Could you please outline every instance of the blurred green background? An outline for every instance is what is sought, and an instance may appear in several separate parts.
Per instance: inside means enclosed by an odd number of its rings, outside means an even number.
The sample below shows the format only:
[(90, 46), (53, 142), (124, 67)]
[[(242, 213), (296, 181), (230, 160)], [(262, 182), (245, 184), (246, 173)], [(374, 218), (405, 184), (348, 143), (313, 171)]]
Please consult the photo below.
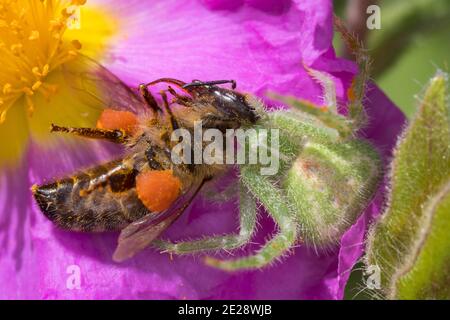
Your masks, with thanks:
[[(426, 83), (439, 68), (448, 72), (450, 63), (450, 0), (334, 0), (335, 13), (346, 21), (350, 27), (364, 42), (373, 61), (372, 72), (372, 78), (404, 113), (409, 117), (414, 114), (418, 104), (418, 100)], [(363, 263), (357, 263), (352, 272), (346, 290), (345, 299), (372, 299), (378, 297), (377, 292), (367, 289), (363, 272), (364, 267)], [(379, 6), (381, 15), (381, 30), (368, 30), (365, 23), (370, 14), (366, 13), (367, 5), (375, 4)], [(342, 56), (346, 54), (338, 35), (333, 43)]]

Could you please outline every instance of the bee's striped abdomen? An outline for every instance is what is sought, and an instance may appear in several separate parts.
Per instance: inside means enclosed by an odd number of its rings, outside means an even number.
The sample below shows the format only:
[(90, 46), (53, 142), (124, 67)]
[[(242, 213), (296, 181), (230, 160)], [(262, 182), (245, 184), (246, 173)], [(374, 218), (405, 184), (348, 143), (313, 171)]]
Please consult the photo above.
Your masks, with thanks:
[(47, 184), (33, 187), (33, 194), (42, 212), (53, 222), (64, 229), (84, 231), (97, 231), (120, 230), (131, 222), (140, 218), (149, 212), (136, 195), (135, 180), (137, 171), (127, 165), (122, 161), (113, 161), (66, 178)]

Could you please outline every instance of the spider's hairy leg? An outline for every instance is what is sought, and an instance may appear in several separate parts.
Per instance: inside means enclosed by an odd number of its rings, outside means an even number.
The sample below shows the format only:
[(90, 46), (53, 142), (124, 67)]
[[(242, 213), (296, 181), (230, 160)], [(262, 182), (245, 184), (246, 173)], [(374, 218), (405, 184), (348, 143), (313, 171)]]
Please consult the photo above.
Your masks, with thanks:
[(314, 117), (316, 121), (320, 121), (320, 126), (336, 130), (341, 138), (349, 137), (353, 132), (351, 122), (344, 116), (333, 111), (336, 107), (321, 106), (309, 101), (290, 96), (284, 96), (271, 92), (267, 94), (272, 99), (280, 101), (292, 107), (293, 112), (297, 112), (300, 117)]
[(298, 236), (298, 226), (290, 209), (283, 195), (281, 190), (274, 186), (266, 176), (260, 175), (258, 170), (253, 167), (242, 167), (241, 178), (243, 182), (254, 194), (265, 207), (280, 229), (279, 233), (267, 243), (254, 255), (231, 260), (221, 260), (206, 256), (205, 263), (211, 266), (228, 271), (234, 271), (248, 269), (254, 269), (263, 267), (285, 254), (296, 243)]
[(240, 195), (240, 232), (236, 235), (228, 235), (212, 237), (208, 237), (200, 240), (190, 241), (183, 241), (174, 243), (162, 240), (154, 240), (153, 245), (165, 252), (180, 254), (186, 254), (204, 251), (225, 249), (226, 250), (231, 250), (242, 246), (249, 242), (254, 232), (256, 225), (257, 214), (255, 201), (248, 191), (245, 186), (241, 186)]
[(205, 198), (206, 199), (213, 202), (224, 202), (229, 200), (235, 196), (238, 192), (238, 187), (235, 183), (230, 183), (230, 184), (220, 191), (215, 188), (215, 186), (213, 186), (209, 189), (205, 189), (202, 194)]
[(276, 100), (279, 100), (293, 106), (295, 108), (319, 118), (325, 122), (329, 122), (331, 117), (338, 115), (338, 108), (335, 82), (329, 74), (311, 68), (304, 64), (303, 66), (308, 73), (322, 88), (323, 92), (322, 105), (319, 105), (307, 100), (290, 97), (286, 97), (269, 91), (268, 96)]
[(307, 116), (311, 116), (320, 121), (322, 125), (336, 130), (341, 138), (345, 138), (352, 135), (353, 131), (353, 121), (338, 113), (338, 109), (335, 84), (333, 78), (327, 73), (316, 70), (304, 65), (304, 67), (312, 78), (321, 85), (323, 92), (323, 104), (320, 105), (310, 101), (290, 96), (284, 96), (273, 92), (269, 92), (268, 95), (272, 99), (280, 101), (292, 107), (293, 110), (299, 111)]
[(367, 117), (363, 105), (363, 101), (365, 96), (367, 81), (368, 83), (369, 79), (371, 61), (362, 42), (357, 39), (357, 37), (348, 30), (341, 19), (335, 16), (334, 23), (336, 30), (340, 33), (343, 40), (350, 53), (352, 53), (356, 60), (358, 66), (359, 72), (354, 78), (351, 86), (348, 92), (348, 97), (349, 101), (348, 108), (348, 117), (352, 120), (353, 126), (353, 131), (357, 130), (365, 125), (367, 121)]
[(332, 77), (326, 73), (311, 68), (306, 65), (303, 65), (306, 70), (310, 76), (320, 84), (323, 90), (323, 102), (325, 107), (316, 106), (316, 110), (318, 108), (326, 109), (324, 110), (334, 114), (338, 113), (337, 105), (336, 88), (335, 83)]
[(355, 76), (347, 93), (348, 101), (347, 109), (349, 114), (346, 117), (338, 113), (335, 84), (333, 78), (327, 73), (313, 69), (308, 66), (304, 65), (304, 67), (311, 77), (317, 81), (321, 86), (323, 91), (323, 105), (318, 105), (312, 102), (292, 97), (279, 95), (269, 91), (268, 96), (273, 99), (281, 101), (292, 107), (295, 110), (299, 110), (306, 114), (312, 115), (322, 122), (324, 125), (337, 130), (342, 138), (351, 137), (359, 129), (365, 126), (367, 122), (367, 117), (363, 105), (366, 90), (366, 86), (369, 79), (370, 59), (361, 42), (352, 34), (347, 30), (341, 20), (335, 17), (335, 28), (340, 33), (345, 44), (354, 56), (359, 70), (358, 74)]

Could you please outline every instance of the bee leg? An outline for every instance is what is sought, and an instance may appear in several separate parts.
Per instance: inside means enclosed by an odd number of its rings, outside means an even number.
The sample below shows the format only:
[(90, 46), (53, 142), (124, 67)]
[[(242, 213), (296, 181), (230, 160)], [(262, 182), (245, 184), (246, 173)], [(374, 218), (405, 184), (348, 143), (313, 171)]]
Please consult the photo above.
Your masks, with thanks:
[(235, 183), (231, 183), (228, 185), (223, 189), (219, 191), (216, 187), (217, 186), (212, 186), (211, 188), (207, 188), (203, 191), (202, 196), (207, 200), (213, 202), (225, 202), (233, 198), (238, 192), (238, 187)]
[(172, 130), (175, 130), (180, 128), (179, 124), (178, 123), (169, 106), (168, 98), (165, 90), (164, 90), (160, 92), (164, 105), (164, 111), (168, 114), (170, 122), (171, 122)]
[(182, 105), (188, 107), (192, 107), (193, 105), (193, 100), (192, 98), (188, 96), (184, 96), (179, 94), (170, 86), (169, 85), (167, 91), (173, 95), (176, 98), (172, 101), (180, 105)]
[(238, 234), (234, 235), (228, 235), (212, 237), (208, 237), (200, 240), (189, 241), (183, 242), (183, 241), (174, 243), (162, 240), (155, 240), (152, 244), (165, 252), (179, 254), (189, 254), (203, 251), (220, 250), (230, 250), (238, 248), (248, 243), (253, 235), (256, 228), (257, 213), (255, 200), (249, 193), (245, 186), (241, 185), (240, 198), (240, 230)]
[(159, 83), (170, 83), (180, 88), (183, 88), (184, 85), (186, 85), (186, 83), (180, 80), (175, 79), (171, 78), (162, 78), (155, 80), (144, 85), (148, 87)]
[(87, 128), (65, 127), (56, 125), (51, 123), (51, 132), (59, 132), (68, 133), (87, 138), (96, 139), (101, 139), (110, 141), (116, 143), (123, 144), (127, 142), (128, 136), (124, 130), (108, 130), (96, 128)]
[(147, 104), (153, 112), (157, 112), (162, 111), (158, 104), (157, 104), (156, 100), (151, 93), (150, 93), (146, 84), (140, 84), (139, 87), (139, 91), (142, 96)]

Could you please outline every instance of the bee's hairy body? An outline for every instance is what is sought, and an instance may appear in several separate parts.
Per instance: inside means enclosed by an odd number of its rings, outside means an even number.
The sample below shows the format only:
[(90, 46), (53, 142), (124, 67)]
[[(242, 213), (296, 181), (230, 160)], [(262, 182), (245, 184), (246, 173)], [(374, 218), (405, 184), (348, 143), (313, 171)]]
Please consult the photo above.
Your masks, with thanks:
[[(112, 161), (80, 172), (72, 176), (38, 187), (35, 191), (35, 197), (42, 210), (47, 216), (51, 220), (62, 228), (78, 231), (96, 231), (119, 230), (131, 222), (137, 220), (148, 212), (144, 205), (139, 201), (135, 189), (135, 181), (136, 173), (134, 169), (126, 166), (123, 161)], [(107, 179), (91, 191), (87, 191), (90, 185), (97, 182), (100, 176)]]
[[(174, 129), (172, 120), (176, 118), (177, 126), (189, 130), (193, 134), (195, 121), (202, 121), (207, 128), (230, 129), (237, 128), (256, 119), (240, 118), (238, 114), (232, 114), (221, 105), (213, 97), (200, 97), (188, 106), (175, 106), (170, 116), (163, 112), (145, 113), (138, 115), (139, 122), (137, 131), (129, 136), (125, 145), (126, 150), (125, 157), (102, 164), (77, 173), (71, 176), (46, 184), (33, 187), (34, 196), (42, 212), (52, 221), (61, 228), (77, 231), (96, 232), (120, 230), (151, 212), (140, 199), (136, 189), (136, 177), (142, 172), (149, 170), (170, 170), (181, 182), (181, 192), (185, 191), (196, 181), (206, 181), (227, 169), (225, 165), (189, 164), (173, 164), (171, 160), (171, 149), (176, 142), (171, 141), (170, 136)], [(251, 97), (238, 94), (240, 98), (247, 103), (255, 104), (259, 102)], [(252, 110), (260, 106), (251, 106)]]

